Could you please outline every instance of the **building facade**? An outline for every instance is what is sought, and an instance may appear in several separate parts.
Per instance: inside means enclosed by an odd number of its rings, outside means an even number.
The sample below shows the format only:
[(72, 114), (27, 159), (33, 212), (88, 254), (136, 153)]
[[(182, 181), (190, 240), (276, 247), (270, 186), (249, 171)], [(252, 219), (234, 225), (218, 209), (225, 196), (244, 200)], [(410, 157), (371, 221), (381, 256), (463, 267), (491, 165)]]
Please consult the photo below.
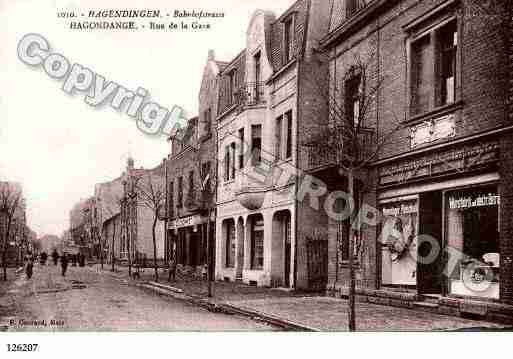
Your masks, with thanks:
[[(512, 303), (511, 211), (512, 207), (512, 122), (508, 115), (508, 94), (510, 87), (510, 40), (508, 36), (507, 1), (481, 2), (471, 0), (395, 1), (332, 1), (330, 32), (320, 43), (328, 54), (330, 88), (341, 88), (340, 107), (353, 109), (350, 81), (361, 78), (358, 72), (348, 77), (357, 55), (369, 64), (366, 82), (358, 85), (357, 95), (363, 100), (365, 92), (380, 84), (363, 127), (370, 130), (377, 156), (359, 175), (357, 182), (357, 208), (368, 206), (379, 220), (359, 231), (360, 248), (352, 254), (343, 251), (348, 238), (347, 223), (341, 226), (328, 220), (329, 256), (329, 281), (335, 287), (346, 287), (348, 283), (347, 256), (355, 256), (357, 282), (360, 287), (391, 290), (406, 289), (425, 296), (479, 299)], [(343, 174), (339, 182), (332, 185), (333, 173), (313, 168), (314, 173), (332, 189), (348, 190)], [(327, 158), (323, 164), (326, 169), (334, 168)]]
[(323, 77), (316, 77), (317, 68), (312, 60), (313, 47), (327, 30), (325, 21), (329, 14), (329, 6), (323, 1), (297, 1), (279, 17), (264, 11), (256, 11), (250, 21), (246, 34), (246, 48), (224, 68), (220, 75), (219, 106), (217, 114), (218, 146), (218, 182), (216, 242), (216, 280), (239, 280), (253, 285), (290, 288), (308, 288), (307, 265), (303, 250), (301, 227), (298, 221), (296, 195), (298, 188), (298, 145), (301, 141), (298, 124), (305, 109), (313, 107), (308, 101), (309, 91), (304, 85), (312, 79), (322, 85)]
[[(203, 277), (207, 274), (209, 257), (212, 264), (215, 263), (215, 224), (216, 210), (215, 206), (216, 186), (216, 155), (217, 151), (216, 142), (217, 134), (214, 118), (217, 108), (218, 81), (217, 77), (224, 63), (216, 60), (214, 52), (209, 50), (208, 58), (203, 71), (202, 80), (199, 95), (199, 116), (190, 119), (186, 128), (176, 135), (170, 138), (171, 153), (168, 157), (167, 166), (167, 206), (168, 230), (166, 252), (167, 256), (175, 255), (179, 270)], [(213, 273), (213, 264), (210, 269)]]

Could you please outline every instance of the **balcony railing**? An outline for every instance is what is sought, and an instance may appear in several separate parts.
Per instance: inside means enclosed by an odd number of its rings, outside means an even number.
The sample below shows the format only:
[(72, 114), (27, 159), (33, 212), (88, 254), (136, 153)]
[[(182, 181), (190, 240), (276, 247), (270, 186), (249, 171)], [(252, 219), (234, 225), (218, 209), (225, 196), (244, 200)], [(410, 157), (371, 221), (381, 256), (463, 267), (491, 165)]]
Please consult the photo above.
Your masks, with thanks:
[[(324, 146), (322, 143), (317, 146), (312, 146), (307, 149), (308, 169), (312, 170), (324, 167), (336, 166), (338, 160), (337, 155), (330, 146)], [(361, 150), (357, 160), (361, 161), (367, 159), (375, 148), (375, 132), (371, 129), (361, 129), (358, 135), (359, 146)]]
[(237, 106), (239, 110), (243, 109), (247, 107), (260, 105), (266, 103), (264, 89), (265, 84), (262, 82), (258, 82), (256, 83), (246, 83), (238, 88), (234, 89), (233, 93), (227, 93), (224, 99), (222, 97), (221, 102), (222, 106), (220, 112), (221, 114), (233, 107)]

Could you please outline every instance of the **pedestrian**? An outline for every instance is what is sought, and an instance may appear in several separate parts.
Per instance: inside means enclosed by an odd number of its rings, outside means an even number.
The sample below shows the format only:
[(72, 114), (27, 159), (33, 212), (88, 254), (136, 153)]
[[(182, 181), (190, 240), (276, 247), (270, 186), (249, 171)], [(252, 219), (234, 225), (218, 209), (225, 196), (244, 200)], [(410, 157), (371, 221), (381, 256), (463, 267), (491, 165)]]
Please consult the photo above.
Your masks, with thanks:
[(42, 252), (40, 256), (40, 264), (44, 266), (45, 264), (46, 266), (46, 263), (48, 256), (46, 252)]
[(33, 270), (34, 260), (32, 256), (28, 256), (27, 260), (26, 261), (25, 270), (27, 277), (27, 279), (31, 279), (33, 272)]
[(85, 265), (85, 255), (83, 253), (79, 253), (78, 255), (79, 265), (80, 267), (84, 267)]
[(63, 253), (61, 257), (61, 262), (62, 274), (63, 278), (65, 276), (68, 265), (68, 261), (67, 254), (65, 253)]
[(176, 268), (177, 266), (175, 252), (173, 249), (169, 258), (168, 265), (168, 282), (170, 282), (172, 277), (174, 282), (176, 279)]
[(52, 258), (55, 266), (56, 266), (58, 262), (59, 256), (55, 248), (52, 253)]

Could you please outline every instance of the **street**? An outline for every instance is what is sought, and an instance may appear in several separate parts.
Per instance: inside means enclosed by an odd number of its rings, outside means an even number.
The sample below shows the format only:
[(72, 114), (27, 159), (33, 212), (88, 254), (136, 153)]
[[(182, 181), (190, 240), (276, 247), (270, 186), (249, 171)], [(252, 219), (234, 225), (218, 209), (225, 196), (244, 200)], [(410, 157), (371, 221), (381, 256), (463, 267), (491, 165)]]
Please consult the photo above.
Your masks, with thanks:
[(38, 264), (34, 268), (34, 276), (29, 280), (22, 274), (8, 287), (7, 293), (0, 297), (0, 327), (9, 331), (170, 331), (241, 331), (276, 330), (273, 327), (237, 316), (213, 313), (181, 301), (159, 296), (138, 288), (130, 286), (123, 280), (106, 275), (100, 275), (90, 268), (69, 267), (65, 278), (61, 277), (60, 266), (42, 266)]

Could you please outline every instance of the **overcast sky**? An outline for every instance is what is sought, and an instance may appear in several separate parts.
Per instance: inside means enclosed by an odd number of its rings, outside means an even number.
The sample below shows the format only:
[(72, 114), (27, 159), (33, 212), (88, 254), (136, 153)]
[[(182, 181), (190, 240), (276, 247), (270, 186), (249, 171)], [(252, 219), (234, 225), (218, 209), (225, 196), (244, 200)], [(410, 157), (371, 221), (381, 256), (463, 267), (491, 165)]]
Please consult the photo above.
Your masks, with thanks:
[[(196, 114), (198, 93), (203, 69), (209, 48), (215, 49), (218, 60), (231, 60), (245, 45), (245, 35), (250, 17), (257, 8), (273, 10), (278, 15), (292, 4), (294, 0), (172, 0), (87, 0), (0, 0), (0, 180), (14, 180), (22, 182), (28, 206), (28, 223), (39, 234), (59, 234), (69, 226), (69, 211), (74, 203), (93, 194), (95, 183), (107, 181), (121, 175), (129, 150), (134, 157), (136, 166), (152, 167), (161, 162), (168, 152), (167, 143), (163, 138), (151, 138), (141, 133), (131, 118), (108, 107), (95, 109), (85, 104), (83, 94), (68, 96), (61, 90), (62, 82), (49, 78), (42, 68), (30, 68), (17, 58), (16, 49), (19, 41), (26, 33), (39, 33), (49, 41), (52, 50), (63, 55), (73, 63), (79, 63), (132, 90), (142, 87), (148, 90), (153, 100), (166, 107), (181, 106), (191, 115)], [(225, 12), (225, 19), (212, 21), (213, 28), (209, 31), (191, 32), (160, 32), (148, 29), (136, 32), (120, 31), (84, 31), (68, 30), (66, 19), (57, 18), (57, 9), (72, 9), (85, 13), (90, 9), (125, 9), (158, 8), (164, 13), (180, 9)]]

